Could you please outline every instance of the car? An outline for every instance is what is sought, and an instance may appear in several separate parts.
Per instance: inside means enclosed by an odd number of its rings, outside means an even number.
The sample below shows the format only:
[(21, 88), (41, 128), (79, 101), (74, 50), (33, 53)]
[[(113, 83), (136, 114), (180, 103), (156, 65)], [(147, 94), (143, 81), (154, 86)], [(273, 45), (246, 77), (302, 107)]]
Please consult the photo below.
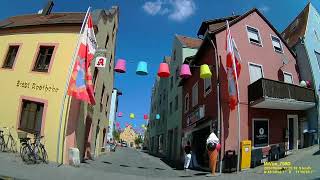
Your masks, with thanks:
[(127, 147), (127, 141), (126, 143), (125, 141), (121, 143), (122, 148), (123, 147)]

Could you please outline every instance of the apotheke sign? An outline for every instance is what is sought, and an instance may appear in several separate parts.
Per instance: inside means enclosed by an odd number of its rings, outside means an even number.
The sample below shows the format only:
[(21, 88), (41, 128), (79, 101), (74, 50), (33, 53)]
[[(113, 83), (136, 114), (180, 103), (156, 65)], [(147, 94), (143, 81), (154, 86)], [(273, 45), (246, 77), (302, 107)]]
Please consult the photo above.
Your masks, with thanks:
[(26, 81), (17, 80), (16, 87), (22, 88), (35, 90), (35, 91), (52, 92), (57, 93), (59, 89), (60, 88), (58, 88), (51, 84), (41, 83)]

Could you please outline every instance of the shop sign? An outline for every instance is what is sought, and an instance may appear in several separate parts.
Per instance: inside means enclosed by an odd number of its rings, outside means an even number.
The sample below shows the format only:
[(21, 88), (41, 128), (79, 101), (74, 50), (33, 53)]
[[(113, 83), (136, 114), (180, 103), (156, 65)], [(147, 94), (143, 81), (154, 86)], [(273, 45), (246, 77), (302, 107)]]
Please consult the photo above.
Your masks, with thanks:
[(268, 125), (268, 120), (255, 120), (254, 123), (254, 147), (260, 147), (267, 146), (269, 141), (269, 135), (268, 130), (269, 132)]
[(37, 91), (48, 92), (52, 92), (57, 93), (59, 89), (60, 88), (58, 88), (51, 84), (43, 83), (33, 82), (29, 81), (25, 81), (17, 80), (16, 85), (16, 87), (28, 89), (31, 89)]

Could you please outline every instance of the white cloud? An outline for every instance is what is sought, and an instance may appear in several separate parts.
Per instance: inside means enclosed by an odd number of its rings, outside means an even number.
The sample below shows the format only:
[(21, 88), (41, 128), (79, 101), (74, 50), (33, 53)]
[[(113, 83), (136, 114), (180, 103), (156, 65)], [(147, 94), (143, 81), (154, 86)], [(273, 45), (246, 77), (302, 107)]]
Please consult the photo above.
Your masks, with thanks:
[(174, 9), (169, 16), (170, 19), (178, 21), (182, 21), (192, 15), (195, 11), (195, 2), (194, 4), (193, 0), (175, 0), (171, 1), (171, 5), (172, 4)]
[(270, 7), (266, 5), (264, 5), (260, 7), (259, 10), (265, 13), (267, 13), (270, 9)]
[(155, 15), (159, 13), (162, 7), (162, 2), (159, 0), (154, 2), (149, 1), (147, 2), (143, 5), (143, 9), (149, 14), (151, 15)]
[(159, 0), (155, 1), (146, 1), (142, 7), (143, 8), (145, 12), (153, 16), (158, 15), (164, 15), (168, 14), (169, 19), (176, 21), (182, 21), (194, 14), (196, 8), (195, 5), (194, 0)]

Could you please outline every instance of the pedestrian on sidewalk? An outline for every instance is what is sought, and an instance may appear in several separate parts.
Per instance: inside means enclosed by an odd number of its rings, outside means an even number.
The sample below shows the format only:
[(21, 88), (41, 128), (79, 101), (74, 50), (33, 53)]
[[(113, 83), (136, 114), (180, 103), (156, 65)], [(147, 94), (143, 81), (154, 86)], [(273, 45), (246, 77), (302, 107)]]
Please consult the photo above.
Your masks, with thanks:
[(190, 141), (188, 141), (186, 146), (184, 147), (185, 155), (184, 170), (186, 171), (189, 167), (191, 159), (191, 146)]
[(212, 132), (207, 139), (206, 144), (207, 149), (209, 157), (209, 167), (211, 171), (211, 174), (208, 176), (215, 176), (216, 166), (217, 159), (218, 153), (218, 152), (220, 149), (219, 139), (217, 137), (214, 132)]

